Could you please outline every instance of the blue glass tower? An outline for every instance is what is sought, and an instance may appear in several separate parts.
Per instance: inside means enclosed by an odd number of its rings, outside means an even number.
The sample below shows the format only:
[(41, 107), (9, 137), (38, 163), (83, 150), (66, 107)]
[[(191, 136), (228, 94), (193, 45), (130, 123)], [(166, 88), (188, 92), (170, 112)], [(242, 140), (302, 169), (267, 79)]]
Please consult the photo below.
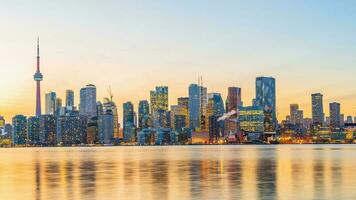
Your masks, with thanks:
[(275, 79), (271, 77), (257, 77), (256, 80), (256, 91), (255, 102), (256, 106), (258, 106), (262, 107), (265, 114), (265, 131), (270, 132), (275, 131), (276, 123), (277, 123), (276, 116), (276, 94)]

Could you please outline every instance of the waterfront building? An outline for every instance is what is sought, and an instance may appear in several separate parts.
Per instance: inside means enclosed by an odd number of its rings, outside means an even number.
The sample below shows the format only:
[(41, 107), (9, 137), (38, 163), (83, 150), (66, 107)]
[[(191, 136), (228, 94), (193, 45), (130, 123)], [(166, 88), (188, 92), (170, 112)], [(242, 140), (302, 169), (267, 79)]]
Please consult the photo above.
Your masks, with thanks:
[(147, 100), (141, 100), (140, 102), (139, 100), (138, 117), (138, 126), (139, 130), (147, 128), (149, 128), (149, 124), (150, 114), (149, 104)]
[(157, 86), (155, 89), (155, 91), (150, 91), (151, 110), (153, 114), (156, 110), (161, 110), (168, 111), (168, 87), (166, 86)]
[(87, 118), (84, 116), (77, 114), (76, 115), (72, 114), (73, 115), (59, 116), (57, 120), (57, 143), (66, 146), (68, 146), (76, 144), (86, 144), (87, 142)]
[(113, 139), (114, 127), (114, 118), (113, 114), (111, 110), (108, 110), (99, 116), (99, 128), (98, 126), (99, 132), (99, 142), (102, 144), (111, 144)]
[(12, 141), (14, 145), (23, 145), (27, 144), (28, 137), (27, 136), (27, 117), (23, 115), (17, 115), (12, 118)]
[[(341, 126), (340, 121), (341, 123), (340, 110), (340, 103), (334, 102), (333, 102), (329, 104), (330, 118), (330, 126), (334, 128), (337, 128)], [(342, 120), (343, 122), (343, 119)]]
[(353, 120), (352, 116), (347, 116), (345, 123), (351, 124), (352, 122), (353, 124)]
[(95, 144), (99, 143), (99, 118), (96, 116), (90, 119), (87, 125), (87, 144)]
[(313, 122), (314, 124), (318, 124), (322, 125), (324, 123), (324, 119), (323, 102), (323, 95), (319, 93), (316, 93), (311, 95), (312, 99), (312, 116)]
[(238, 118), (241, 130), (242, 130), (248, 133), (262, 133), (265, 131), (264, 128), (264, 117), (265, 117), (263, 108), (259, 106), (248, 106), (246, 107), (240, 107), (239, 110), (239, 118)]
[(40, 121), (39, 117), (33, 116), (34, 117), (30, 117), (29, 116), (27, 125), (28, 135), (29, 143), (33, 145), (39, 145), (40, 143)]
[(176, 100), (178, 100), (178, 106), (180, 106), (181, 112), (181, 114), (185, 116), (185, 121), (186, 127), (189, 127), (189, 97), (180, 97)]
[(255, 95), (256, 101), (256, 105), (262, 107), (265, 116), (264, 123), (264, 130), (267, 132), (274, 132), (277, 124), (276, 113), (276, 94), (275, 79), (271, 77), (258, 77), (257, 76), (255, 85), (256, 87), (256, 97)]
[(242, 106), (241, 92), (241, 88), (237, 87), (228, 87), (227, 105), (227, 112), (229, 112), (233, 110), (237, 110), (238, 108), (238, 107)]
[(201, 105), (200, 94), (201, 90), (199, 85), (195, 84), (191, 84), (189, 87), (189, 101), (188, 105), (189, 115), (189, 120), (190, 128), (193, 129), (199, 128), (201, 123)]
[(57, 144), (57, 135), (56, 120), (56, 116), (54, 115), (41, 115), (40, 118), (40, 143), (43, 145), (48, 146), (52, 146)]
[(80, 102), (79, 109), (80, 115), (83, 115), (87, 117), (88, 118), (90, 118), (97, 115), (97, 107), (96, 92), (96, 88), (94, 85), (90, 84), (85, 87), (81, 88), (80, 93)]
[(5, 120), (3, 116), (0, 116), (0, 128), (4, 128), (5, 124)]
[(45, 114), (50, 115), (54, 115), (56, 111), (56, 93), (54, 92), (49, 92), (45, 94)]
[(296, 124), (296, 120), (299, 108), (299, 105), (297, 104), (290, 104), (290, 120), (291, 124)]
[(124, 140), (127, 141), (131, 141), (132, 137), (132, 128), (134, 128), (134, 107), (132, 103), (131, 102), (127, 102), (123, 104), (123, 126)]
[(169, 112), (168, 112), (164, 110), (156, 110), (153, 114), (153, 128), (170, 128), (170, 121)]
[(73, 108), (74, 106), (74, 91), (72, 90), (67, 89), (65, 93), (66, 93), (66, 100), (65, 104), (66, 102), (66, 107), (69, 108)]
[(102, 112), (105, 113), (111, 112), (113, 116), (113, 137), (116, 138), (122, 139), (119, 134), (119, 120), (117, 107), (115, 103), (113, 102), (112, 98), (104, 98), (103, 104), (102, 105), (103, 109)]

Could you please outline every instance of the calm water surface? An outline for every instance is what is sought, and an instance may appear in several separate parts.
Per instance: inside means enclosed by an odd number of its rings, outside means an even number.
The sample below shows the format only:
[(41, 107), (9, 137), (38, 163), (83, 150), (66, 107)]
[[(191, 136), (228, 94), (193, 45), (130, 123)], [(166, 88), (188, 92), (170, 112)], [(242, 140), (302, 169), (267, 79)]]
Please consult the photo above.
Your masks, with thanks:
[(282, 199), (356, 199), (356, 145), (278, 145), (274, 146), (177, 146), (155, 147), (111, 147), (69, 148), (22, 148), (0, 149), (0, 199), (44, 200), (53, 199), (143, 199), (147, 200), (154, 199)]

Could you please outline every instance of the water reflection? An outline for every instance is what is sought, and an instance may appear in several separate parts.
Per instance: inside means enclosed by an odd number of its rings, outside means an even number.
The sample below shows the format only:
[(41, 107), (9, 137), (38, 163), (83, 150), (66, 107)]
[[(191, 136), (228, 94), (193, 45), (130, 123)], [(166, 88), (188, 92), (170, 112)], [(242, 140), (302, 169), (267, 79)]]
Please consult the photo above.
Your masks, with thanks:
[(281, 145), (277, 146), (188, 146), (166, 147), (119, 147), (97, 148), (50, 148), (0, 149), (0, 199), (124, 199), (260, 199), (356, 199), (356, 175), (355, 171), (356, 163), (356, 146), (348, 145), (343, 146), (325, 145), (318, 146), (306, 145)]

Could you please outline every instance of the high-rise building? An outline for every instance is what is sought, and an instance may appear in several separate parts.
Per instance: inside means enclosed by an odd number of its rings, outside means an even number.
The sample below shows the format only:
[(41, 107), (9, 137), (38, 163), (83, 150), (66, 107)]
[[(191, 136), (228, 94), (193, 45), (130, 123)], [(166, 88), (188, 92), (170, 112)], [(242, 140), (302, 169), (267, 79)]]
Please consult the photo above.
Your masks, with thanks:
[(340, 127), (340, 103), (334, 102), (333, 102), (329, 104), (330, 118), (330, 126), (335, 128)]
[(40, 143), (40, 121), (39, 117), (33, 116), (34, 117), (30, 117), (29, 116), (27, 125), (28, 135), (29, 143), (33, 145), (39, 145)]
[(324, 119), (323, 102), (323, 95), (319, 93), (316, 93), (311, 95), (312, 99), (312, 119), (314, 124), (322, 124), (324, 123)]
[(66, 114), (65, 113), (65, 109), (62, 105), (62, 99), (60, 98), (56, 98), (56, 104), (55, 109), (56, 107), (55, 113), (57, 116), (62, 115)]
[[(180, 127), (176, 127), (176, 123), (178, 123), (178, 126), (181, 126), (182, 124), (186, 125), (186, 108), (182, 105), (172, 105), (170, 111), (170, 116), (172, 128), (175, 130), (179, 128)], [(179, 121), (180, 122), (176, 122), (176, 120), (184, 120), (184, 122), (183, 123)], [(179, 116), (177, 119), (176, 116)]]
[(262, 107), (258, 106), (250, 106), (246, 107), (240, 107), (239, 110), (239, 121), (241, 130), (242, 130), (249, 133), (263, 133), (264, 131), (264, 111)]
[(276, 94), (275, 79), (271, 77), (257, 77), (256, 80), (256, 95), (255, 97), (256, 101), (256, 105), (262, 107), (265, 115), (264, 126), (265, 131), (269, 132), (274, 131), (277, 123), (276, 114)]
[(190, 128), (194, 129), (199, 128), (200, 128), (201, 120), (201, 98), (200, 100), (201, 89), (199, 85), (195, 84), (191, 84), (189, 87), (189, 101), (188, 106), (189, 116), (189, 120)]
[(114, 126), (114, 120), (113, 113), (110, 111), (112, 110), (108, 110), (99, 116), (99, 139), (100, 143), (105, 144), (111, 144), (113, 138)]
[(112, 98), (105, 98), (104, 100), (103, 107), (103, 111), (104, 113), (111, 112), (113, 116), (113, 137), (116, 138), (120, 138), (119, 135), (119, 123), (118, 112), (116, 104), (113, 102)]
[(351, 124), (349, 123), (353, 123), (353, 119), (352, 116), (347, 116), (346, 121), (346, 123)]
[(241, 88), (237, 87), (230, 87), (228, 88), (227, 105), (227, 112), (229, 112), (233, 110), (237, 110), (239, 106), (242, 106), (241, 93)]
[(134, 107), (132, 103), (131, 102), (127, 102), (123, 104), (123, 124), (124, 140), (127, 141), (131, 141), (134, 137), (135, 139), (135, 135), (132, 135), (132, 129), (134, 126)]
[(57, 101), (56, 93), (54, 92), (49, 92), (45, 94), (45, 114), (50, 115), (48, 114), (54, 115), (56, 111), (56, 99)]
[(297, 104), (290, 104), (290, 120), (291, 124), (296, 124), (296, 120), (298, 111), (299, 109), (299, 105)]
[(141, 130), (149, 127), (149, 109), (149, 104), (147, 100), (142, 100), (139, 102), (138, 115), (138, 128)]
[(340, 114), (340, 127), (343, 127), (345, 125), (344, 114)]
[(99, 143), (99, 118), (97, 117), (92, 117), (89, 121), (87, 125), (87, 144), (95, 144)]
[(27, 134), (27, 120), (26, 116), (22, 115), (17, 115), (12, 118), (12, 128), (13, 126), (12, 134), (12, 138), (13, 144), (18, 145), (23, 145), (27, 144), (27, 139), (28, 141)]
[(66, 90), (66, 107), (74, 107), (74, 91), (72, 90), (68, 90), (70, 89)]
[(151, 112), (153, 113), (158, 110), (163, 110), (168, 111), (168, 87), (166, 86), (157, 86), (155, 89), (155, 91), (151, 91), (150, 94), (151, 108)]
[(43, 144), (41, 145), (52, 146), (57, 144), (57, 137), (56, 116), (54, 115), (41, 115), (40, 118), (40, 143)]
[(40, 83), (43, 79), (43, 76), (41, 72), (40, 71), (40, 63), (39, 46), (39, 39), (38, 37), (37, 44), (37, 66), (36, 73), (34, 75), (34, 79), (36, 82), (36, 115), (38, 118), (41, 114), (41, 88)]
[(189, 127), (189, 97), (180, 97), (176, 100), (178, 100), (178, 106), (180, 106), (182, 110), (182, 114), (185, 116), (185, 123), (186, 127)]
[(5, 120), (3, 116), (0, 116), (0, 128), (4, 128), (5, 124)]
[(79, 107), (80, 115), (84, 115), (90, 118), (97, 115), (97, 107), (96, 92), (96, 88), (94, 85), (90, 84), (80, 90), (80, 103)]
[(212, 107), (212, 114), (218, 116), (220, 116), (224, 114), (225, 112), (224, 107), (224, 103), (223, 101), (220, 93), (209, 93), (208, 96), (209, 101), (211, 101)]
[(86, 144), (87, 142), (87, 118), (84, 116), (77, 114), (72, 113), (71, 115), (67, 115), (58, 117), (57, 122), (57, 143), (65, 146), (69, 146), (75, 144)]

